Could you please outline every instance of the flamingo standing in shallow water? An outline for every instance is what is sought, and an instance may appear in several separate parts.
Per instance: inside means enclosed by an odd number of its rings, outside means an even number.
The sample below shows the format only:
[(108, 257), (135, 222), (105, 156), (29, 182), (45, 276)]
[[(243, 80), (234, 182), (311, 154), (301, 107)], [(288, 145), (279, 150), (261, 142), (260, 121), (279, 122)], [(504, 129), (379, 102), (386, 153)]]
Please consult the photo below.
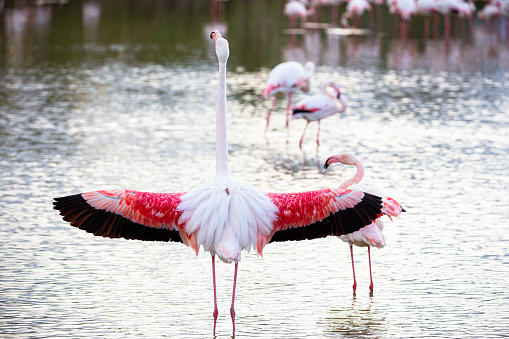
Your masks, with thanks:
[(301, 26), (304, 27), (305, 22), (307, 21), (307, 17), (312, 15), (316, 12), (315, 7), (311, 7), (310, 9), (307, 9), (305, 4), (300, 1), (293, 0), (286, 3), (284, 7), (283, 13), (288, 17), (288, 29), (297, 29), (297, 22), (300, 18), (301, 22)]
[(383, 194), (378, 188), (362, 184), (359, 184), (363, 177), (364, 173), (364, 168), (360, 160), (350, 153), (344, 153), (332, 156), (327, 159), (324, 165), (325, 170), (332, 164), (338, 162), (347, 165), (355, 166), (357, 170), (354, 176), (340, 184), (339, 188), (344, 189), (352, 189), (365, 191), (382, 197), (383, 203), (382, 213), (377, 216), (370, 225), (365, 226), (359, 230), (345, 235), (341, 235), (340, 239), (349, 243), (350, 247), (353, 276), (354, 280), (353, 289), (355, 295), (357, 284), (355, 274), (353, 255), (353, 245), (361, 247), (368, 247), (368, 251), (370, 278), (370, 292), (373, 293), (373, 285), (371, 265), (370, 248), (372, 246), (382, 249), (385, 245), (385, 240), (382, 233), (383, 229), (383, 223), (380, 217), (386, 214), (392, 222), (392, 217), (398, 217), (404, 210), (397, 201)]
[(268, 242), (310, 239), (348, 234), (370, 224), (372, 219), (381, 213), (382, 201), (380, 197), (365, 192), (347, 189), (327, 189), (298, 193), (264, 193), (250, 185), (233, 179), (228, 169), (228, 148), (226, 124), (226, 64), (229, 53), (228, 43), (217, 30), (210, 34), (214, 40), (219, 64), (219, 81), (216, 111), (216, 173), (213, 179), (188, 192), (172, 193), (153, 193), (122, 189), (88, 192), (54, 199), (54, 208), (73, 226), (102, 237), (134, 239), (149, 241), (168, 241), (181, 242), (190, 247), (198, 254), (200, 246), (211, 254), (214, 292), (214, 334), (218, 315), (215, 276), (215, 256), (227, 263), (236, 262), (230, 312), (234, 332), (235, 328), (235, 317), (234, 304), (237, 272), (242, 250), (256, 249), (259, 256)]
[(314, 73), (315, 69), (315, 66), (313, 62), (309, 61), (303, 67), (300, 63), (293, 61), (290, 61), (281, 63), (274, 67), (269, 74), (265, 90), (263, 92), (262, 97), (265, 99), (274, 93), (275, 97), (272, 106), (267, 116), (265, 135), (267, 131), (270, 121), (270, 117), (274, 109), (278, 95), (281, 93), (288, 95), (288, 102), (286, 112), (286, 125), (287, 131), (289, 126), (289, 112), (288, 110), (291, 104), (292, 94), (300, 89), (304, 92), (308, 92), (310, 88), (310, 79)]
[[(320, 120), (337, 113), (341, 113), (345, 111), (348, 103), (347, 98), (343, 95), (341, 95), (341, 91), (334, 81), (330, 80), (323, 84), (322, 90), (324, 94), (319, 94), (311, 97), (305, 98), (289, 108), (294, 119), (299, 118), (304, 118), (307, 122), (303, 132), (299, 143), (299, 147), (302, 148), (303, 139), (308, 126), (311, 121), (317, 121), (318, 123), (316, 142), (319, 147)], [(330, 86), (335, 91), (334, 95), (327, 90)]]

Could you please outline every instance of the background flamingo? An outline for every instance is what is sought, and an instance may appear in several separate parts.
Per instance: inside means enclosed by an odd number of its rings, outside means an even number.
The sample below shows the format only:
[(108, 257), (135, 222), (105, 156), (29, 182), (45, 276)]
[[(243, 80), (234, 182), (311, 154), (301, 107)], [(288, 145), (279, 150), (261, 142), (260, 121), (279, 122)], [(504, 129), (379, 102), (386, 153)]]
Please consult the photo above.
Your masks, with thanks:
[[(322, 91), (324, 93), (303, 99), (296, 104), (290, 107), (290, 110), (293, 118), (304, 118), (307, 122), (299, 142), (299, 147), (302, 148), (303, 139), (308, 126), (311, 121), (317, 121), (318, 123), (316, 142), (319, 147), (320, 120), (337, 113), (341, 113), (345, 111), (348, 102), (346, 97), (341, 95), (341, 91), (334, 81), (330, 80), (323, 84)], [(327, 89), (330, 87), (334, 90), (334, 94), (330, 93)]]
[(226, 122), (226, 64), (229, 53), (228, 43), (217, 30), (210, 34), (215, 41), (219, 67), (219, 80), (216, 119), (216, 173), (214, 179), (199, 186), (189, 192), (171, 193), (151, 193), (123, 189), (89, 192), (54, 199), (54, 207), (73, 226), (102, 237), (134, 239), (150, 241), (170, 241), (181, 242), (190, 247), (198, 254), (200, 246), (211, 254), (214, 292), (214, 334), (218, 315), (215, 276), (215, 256), (227, 263), (236, 262), (230, 312), (234, 332), (235, 328), (235, 315), (234, 306), (237, 272), (242, 250), (254, 248), (261, 255), (265, 245), (272, 241), (281, 241), (310, 239), (351, 233), (369, 224), (381, 212), (382, 198), (361, 191), (338, 189), (328, 189), (299, 193), (263, 193), (250, 185), (233, 179), (228, 169), (228, 148)]
[(305, 4), (299, 1), (293, 0), (286, 3), (284, 7), (283, 13), (288, 17), (288, 29), (296, 29), (298, 20), (300, 19), (302, 28), (304, 24), (307, 20), (307, 17), (312, 15), (316, 12), (315, 7), (311, 7), (310, 9), (307, 9)]
[(309, 61), (303, 67), (300, 63), (293, 61), (290, 61), (281, 63), (274, 67), (269, 74), (266, 86), (263, 92), (262, 97), (265, 99), (274, 94), (275, 96), (271, 109), (269, 111), (267, 118), (265, 133), (267, 132), (270, 120), (270, 117), (274, 109), (279, 93), (288, 94), (288, 102), (286, 112), (286, 127), (288, 130), (289, 124), (289, 112), (288, 110), (291, 104), (292, 94), (300, 89), (304, 92), (308, 92), (310, 88), (310, 79), (314, 73), (315, 69), (315, 66), (313, 62)]
[(346, 28), (350, 28), (348, 21), (348, 19), (353, 18), (353, 25), (356, 29), (360, 27), (360, 20), (363, 14), (367, 11), (371, 11), (372, 8), (370, 4), (367, 0), (350, 0), (347, 4), (346, 10), (343, 14), (341, 18), (341, 22), (342, 26)]
[(355, 295), (357, 284), (355, 274), (353, 255), (353, 245), (361, 247), (368, 247), (368, 253), (370, 277), (370, 292), (373, 293), (373, 285), (371, 264), (370, 249), (371, 246), (382, 248), (385, 246), (385, 240), (382, 233), (383, 229), (383, 221), (379, 218), (383, 215), (387, 215), (392, 222), (392, 217), (398, 217), (401, 213), (405, 211), (396, 200), (388, 197), (384, 194), (376, 187), (359, 184), (363, 177), (364, 173), (364, 168), (360, 160), (350, 153), (344, 153), (332, 156), (327, 159), (324, 165), (325, 169), (332, 164), (338, 162), (347, 165), (355, 166), (357, 170), (354, 176), (340, 184), (339, 188), (346, 189), (346, 188), (366, 191), (382, 197), (383, 203), (382, 213), (369, 225), (364, 227), (359, 230), (339, 237), (344, 241), (349, 243), (350, 247), (353, 276), (354, 280), (353, 289)]

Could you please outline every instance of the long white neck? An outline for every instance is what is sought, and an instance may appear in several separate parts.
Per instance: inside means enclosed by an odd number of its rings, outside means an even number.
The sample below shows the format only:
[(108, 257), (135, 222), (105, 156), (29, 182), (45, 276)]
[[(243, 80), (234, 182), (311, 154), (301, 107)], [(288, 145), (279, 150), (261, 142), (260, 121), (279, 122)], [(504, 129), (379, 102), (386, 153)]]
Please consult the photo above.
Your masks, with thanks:
[(354, 176), (351, 178), (345, 181), (340, 184), (339, 188), (344, 189), (355, 183), (359, 183), (362, 179), (364, 174), (364, 168), (361, 162), (357, 159), (356, 161), (355, 159), (354, 165), (356, 166), (357, 170)]
[(228, 143), (227, 136), (226, 113), (226, 62), (219, 62), (219, 75), (217, 99), (216, 110), (216, 177), (230, 176), (228, 165)]

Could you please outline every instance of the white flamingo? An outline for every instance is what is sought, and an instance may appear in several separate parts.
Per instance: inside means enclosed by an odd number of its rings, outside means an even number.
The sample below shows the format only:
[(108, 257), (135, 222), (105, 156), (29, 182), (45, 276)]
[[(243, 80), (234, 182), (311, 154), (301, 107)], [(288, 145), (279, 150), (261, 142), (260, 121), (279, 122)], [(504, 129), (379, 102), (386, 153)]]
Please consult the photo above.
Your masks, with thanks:
[(198, 254), (200, 246), (211, 254), (214, 292), (214, 334), (218, 315), (215, 276), (215, 256), (227, 263), (235, 262), (235, 269), (230, 313), (235, 333), (235, 315), (234, 304), (238, 266), (242, 251), (254, 248), (261, 255), (265, 245), (270, 242), (321, 238), (331, 235), (339, 236), (353, 232), (369, 224), (381, 212), (382, 202), (380, 197), (360, 191), (336, 188), (297, 193), (265, 193), (246, 183), (235, 180), (229, 172), (226, 118), (226, 64), (229, 54), (228, 43), (217, 30), (210, 34), (214, 40), (219, 66), (219, 81), (216, 110), (216, 173), (214, 178), (188, 192), (170, 193), (153, 193), (122, 189), (88, 192), (54, 199), (54, 207), (73, 226), (102, 237), (134, 239), (149, 241), (168, 241), (181, 242), (190, 247)]
[[(347, 98), (343, 95), (341, 95), (341, 90), (333, 80), (329, 80), (324, 83), (322, 87), (322, 94), (318, 94), (301, 100), (297, 103), (289, 108), (294, 119), (301, 118), (305, 119), (307, 122), (303, 132), (299, 143), (299, 147), (302, 148), (302, 143), (308, 126), (311, 121), (317, 121), (318, 123), (316, 142), (318, 147), (319, 144), (320, 121), (325, 118), (337, 113), (341, 113), (346, 110), (348, 102)], [(328, 91), (328, 87), (334, 89), (334, 94)]]
[(274, 98), (272, 106), (268, 113), (266, 122), (265, 135), (267, 131), (270, 121), (270, 117), (273, 112), (279, 93), (288, 95), (288, 102), (286, 110), (286, 125), (287, 131), (289, 126), (289, 110), (293, 93), (299, 90), (304, 92), (308, 92), (310, 88), (310, 79), (315, 71), (315, 66), (313, 62), (309, 61), (303, 66), (299, 63), (294, 61), (287, 61), (279, 64), (273, 68), (269, 74), (265, 88), (263, 92), (262, 97), (265, 99), (274, 94)]
[(370, 283), (369, 287), (371, 294), (373, 291), (373, 286), (370, 251), (370, 247), (384, 248), (385, 244), (385, 239), (382, 233), (383, 229), (383, 221), (379, 218), (383, 215), (387, 215), (392, 222), (392, 217), (398, 217), (404, 210), (397, 201), (387, 196), (376, 187), (363, 184), (359, 184), (363, 177), (364, 173), (364, 168), (361, 162), (352, 154), (347, 152), (329, 157), (323, 166), (327, 169), (332, 164), (338, 162), (346, 165), (355, 166), (357, 170), (354, 176), (340, 184), (339, 188), (346, 189), (346, 188), (366, 191), (382, 197), (383, 203), (382, 213), (370, 224), (359, 230), (345, 235), (340, 236), (340, 239), (349, 243), (350, 248), (354, 283), (353, 286), (353, 293), (355, 294), (357, 284), (355, 274), (353, 255), (353, 245), (360, 247), (368, 247), (368, 253), (370, 277)]

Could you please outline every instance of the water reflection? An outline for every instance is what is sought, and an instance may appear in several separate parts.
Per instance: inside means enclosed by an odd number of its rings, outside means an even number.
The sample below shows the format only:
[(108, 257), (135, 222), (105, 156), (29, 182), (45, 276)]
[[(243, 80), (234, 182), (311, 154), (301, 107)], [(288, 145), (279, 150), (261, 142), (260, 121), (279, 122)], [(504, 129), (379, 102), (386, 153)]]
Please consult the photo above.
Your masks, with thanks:
[(370, 298), (369, 302), (363, 302), (358, 300), (354, 297), (349, 308), (335, 309), (331, 309), (323, 320), (323, 324), (326, 325), (325, 333), (338, 333), (345, 337), (361, 338), (366, 337), (383, 337), (387, 335), (387, 328), (385, 322), (385, 318), (376, 311), (373, 300)]

